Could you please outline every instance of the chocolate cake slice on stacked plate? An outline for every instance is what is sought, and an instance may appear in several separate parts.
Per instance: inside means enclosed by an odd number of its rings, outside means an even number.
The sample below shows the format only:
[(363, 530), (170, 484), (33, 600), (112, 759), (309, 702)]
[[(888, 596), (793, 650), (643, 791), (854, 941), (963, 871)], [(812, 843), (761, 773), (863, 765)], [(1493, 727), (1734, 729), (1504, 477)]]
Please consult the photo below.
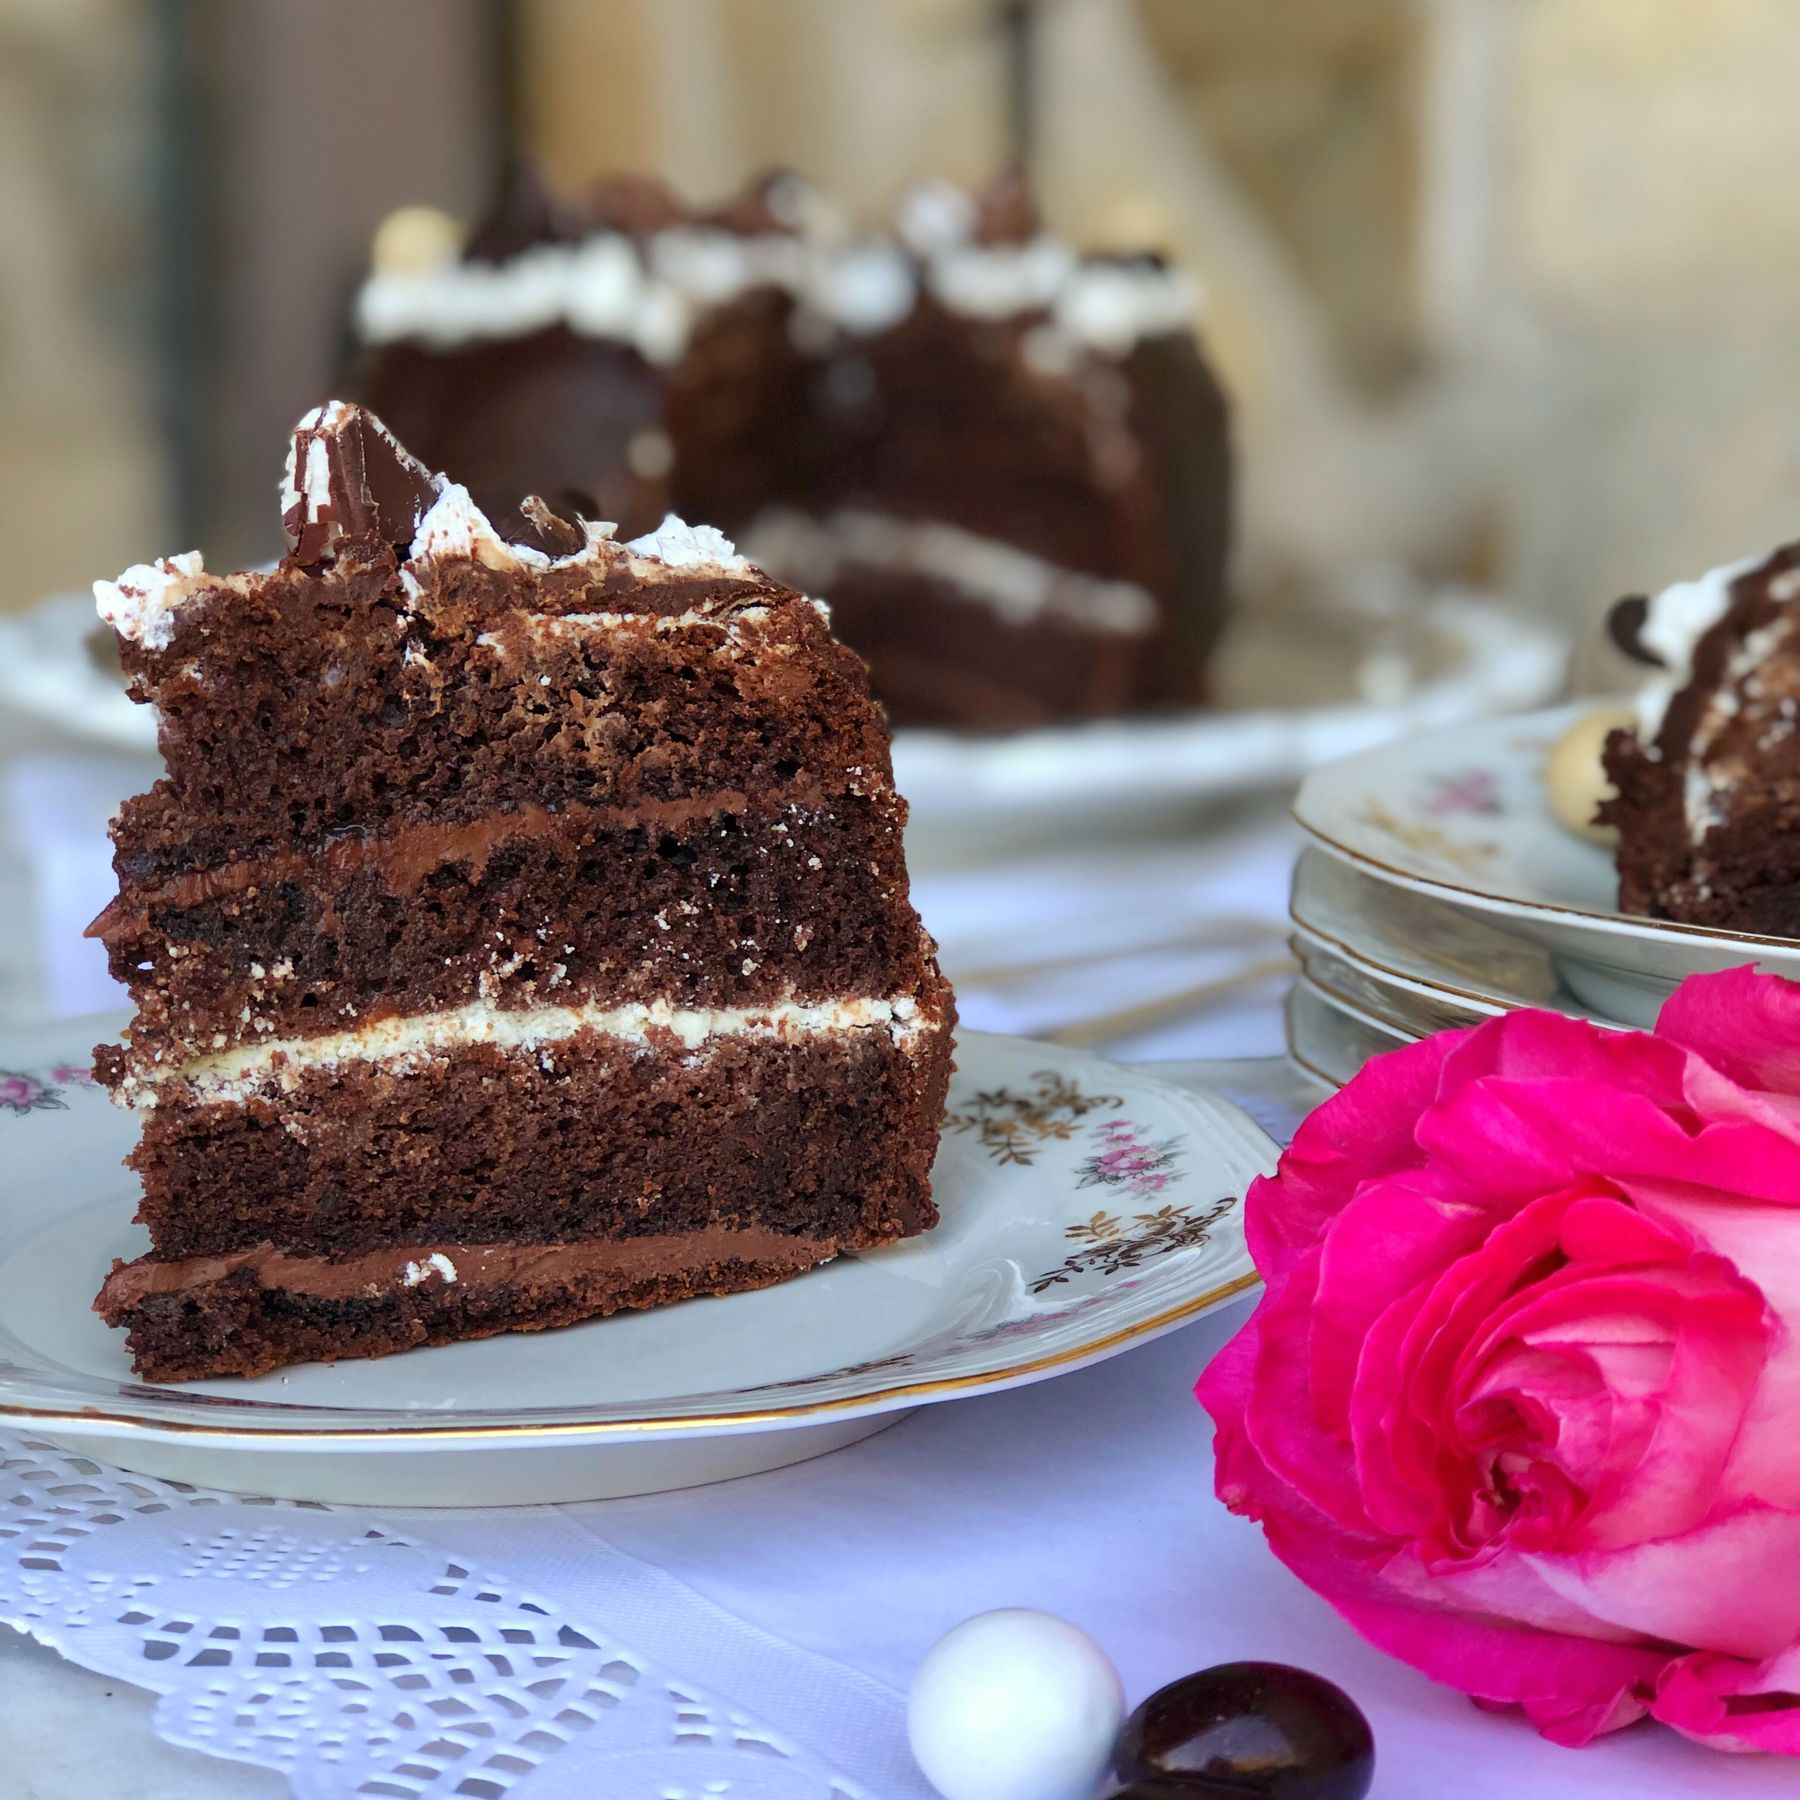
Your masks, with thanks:
[(152, 1250), (112, 1270), (95, 1304), (153, 1380), (254, 1373), (297, 1360), (365, 1356), (763, 1285), (934, 1224), (929, 1174), (950, 1061), (953, 1004), (910, 900), (885, 730), (858, 659), (833, 640), (822, 608), (749, 566), (718, 533), (673, 521), (631, 544), (531, 497), (501, 526), (407, 454), (370, 414), (333, 402), (296, 430), (283, 503), (291, 552), (274, 572), (210, 576), (194, 554), (136, 568), (96, 590), (137, 698), (158, 707), (167, 777), (125, 807), (114, 829), (121, 894), (94, 926), (139, 1008), (126, 1044), (99, 1051), (101, 1080), (144, 1121), (136, 1168)]
[(1800, 543), (1670, 587), (1648, 600), (1635, 597), (1618, 603), (1610, 622), (1614, 636), (1631, 655), (1657, 669), (1639, 698), (1637, 726), (1612, 734), (1604, 761), (1617, 791), (1601, 813), (1617, 830), (1621, 909), (1694, 925), (1800, 938)]

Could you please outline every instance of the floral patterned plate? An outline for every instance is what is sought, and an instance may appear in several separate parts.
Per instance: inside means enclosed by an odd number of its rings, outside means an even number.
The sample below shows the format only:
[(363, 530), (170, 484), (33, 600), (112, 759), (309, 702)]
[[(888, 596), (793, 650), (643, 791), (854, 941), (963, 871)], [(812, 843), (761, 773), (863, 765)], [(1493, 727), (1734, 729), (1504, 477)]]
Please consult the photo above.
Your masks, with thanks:
[(1754, 963), (1783, 976), (1800, 977), (1800, 941), (1655, 921), (1618, 912), (1611, 855), (1559, 826), (1549, 810), (1542, 772), (1547, 751), (1569, 724), (1593, 708), (1591, 702), (1524, 716), (1433, 731), (1341, 761), (1307, 778), (1293, 809), (1299, 821), (1326, 850), (1391, 892), (1426, 896), (1549, 952), (1556, 975), (1582, 1004), (1616, 1021), (1648, 1026), (1674, 986), (1691, 974)]
[(134, 1128), (87, 1080), (84, 1050), (119, 1024), (105, 1019), (0, 1035), (0, 1418), (152, 1474), (293, 1498), (396, 1504), (498, 1504), (657, 1491), (778, 1467), (857, 1440), (919, 1405), (1001, 1389), (1081, 1367), (1169, 1329), (1246, 1290), (1255, 1280), (1241, 1231), (1241, 1194), (1275, 1159), (1274, 1145), (1241, 1111), (1218, 1096), (1061, 1048), (971, 1033), (962, 1035), (935, 1177), (943, 1223), (922, 1239), (835, 1263), (781, 1287), (545, 1332), (428, 1349), (378, 1361), (304, 1366), (259, 1378), (155, 1387), (132, 1379), (121, 1342), (88, 1308), (111, 1257), (141, 1250), (133, 1180), (119, 1165)]

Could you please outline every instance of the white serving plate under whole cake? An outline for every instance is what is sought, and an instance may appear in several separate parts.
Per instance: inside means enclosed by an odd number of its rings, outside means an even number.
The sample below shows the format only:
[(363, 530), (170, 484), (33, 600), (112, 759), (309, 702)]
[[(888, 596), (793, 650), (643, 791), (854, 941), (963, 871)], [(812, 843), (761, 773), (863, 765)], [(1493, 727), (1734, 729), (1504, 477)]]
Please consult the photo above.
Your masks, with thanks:
[(142, 1250), (135, 1178), (120, 1166), (136, 1128), (86, 1077), (90, 1046), (124, 1022), (113, 1016), (0, 1034), (0, 1421), (144, 1473), (274, 1497), (401, 1505), (489, 1505), (606, 1497), (689, 1486), (783, 1466), (852, 1443), (924, 1405), (1005, 1389), (1081, 1367), (1157, 1335), (1245, 1292), (1256, 1280), (1242, 1236), (1241, 1196), (1277, 1155), (1264, 1132), (1224, 1099), (1082, 1054), (1026, 1041), (963, 1033), (934, 1180), (943, 1223), (919, 1239), (834, 1263), (778, 1287), (535, 1333), (436, 1347), (379, 1360), (305, 1365), (261, 1377), (158, 1386), (133, 1379), (122, 1339), (89, 1310), (110, 1259)]
[[(1344, 595), (1246, 602), (1232, 626), (1213, 675), (1219, 705), (1187, 714), (1046, 727), (997, 737), (904, 728), (894, 738), (895, 784), (911, 805), (909, 845), (914, 861), (959, 860), (996, 842), (1153, 823), (1232, 797), (1287, 787), (1321, 763), (1429, 726), (1535, 704), (1560, 681), (1566, 651), (1554, 633), (1524, 624), (1495, 599), (1465, 591), (1444, 591), (1373, 606)], [(156, 730), (148, 709), (132, 705), (96, 643), (93, 601), (87, 595), (60, 595), (15, 618), (0, 617), (0, 700), (94, 742), (153, 754)]]
[(1554, 975), (1586, 1010), (1607, 1019), (1647, 1028), (1675, 986), (1689, 975), (1749, 964), (1800, 979), (1800, 941), (1632, 917), (1617, 910), (1612, 854), (1560, 827), (1548, 808), (1542, 765), (1553, 742), (1592, 702), (1532, 714), (1438, 729), (1361, 753), (1311, 774), (1301, 786), (1294, 808), (1298, 821), (1328, 853), (1393, 894), (1424, 897), (1548, 953)]

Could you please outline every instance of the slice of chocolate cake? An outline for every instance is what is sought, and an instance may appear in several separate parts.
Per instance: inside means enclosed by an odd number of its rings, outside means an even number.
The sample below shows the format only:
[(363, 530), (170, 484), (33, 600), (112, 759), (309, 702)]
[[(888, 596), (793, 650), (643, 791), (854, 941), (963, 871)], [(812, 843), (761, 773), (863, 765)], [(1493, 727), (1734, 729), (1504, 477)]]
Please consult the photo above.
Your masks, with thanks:
[(786, 176), (767, 179), (717, 211), (688, 210), (654, 182), (619, 177), (572, 202), (524, 182), (457, 256), (444, 250), (373, 271), (357, 299), (357, 392), (433, 464), (457, 471), (483, 505), (510, 506), (521, 491), (594, 493), (611, 516), (648, 522), (668, 506), (738, 534), (753, 558), (785, 581), (822, 581), (841, 635), (869, 659), (876, 688), (896, 723), (1000, 729), (1198, 703), (1225, 613), (1233, 479), (1227, 406), (1196, 335), (1193, 284), (1154, 255), (1084, 256), (1043, 227), (1016, 181), (972, 195), (937, 184), (908, 195), (892, 232), (857, 238), (807, 184)]
[(134, 1156), (152, 1250), (108, 1276), (96, 1304), (152, 1380), (253, 1373), (302, 1359), (366, 1356), (762, 1285), (933, 1225), (929, 1174), (949, 1067), (952, 1002), (910, 901), (886, 735), (859, 661), (832, 638), (822, 608), (761, 574), (715, 532), (670, 521), (631, 544), (529, 497), (510, 524), (495, 526), (461, 486), (427, 473), (369, 413), (333, 402), (298, 427), (283, 496), (291, 552), (274, 572), (212, 577), (193, 554), (134, 569), (96, 589), (137, 698), (157, 706), (167, 776), (124, 808), (114, 828), (120, 895), (93, 927), (138, 1006), (127, 1044), (99, 1051), (101, 1079), (144, 1123)]
[(1629, 653), (1656, 670), (1640, 698), (1638, 724), (1609, 738), (1604, 761), (1617, 795), (1602, 807), (1602, 820), (1617, 827), (1621, 909), (1697, 925), (1800, 938), (1800, 543), (1672, 587), (1652, 598), (1620, 601), (1611, 618), (1613, 636)]

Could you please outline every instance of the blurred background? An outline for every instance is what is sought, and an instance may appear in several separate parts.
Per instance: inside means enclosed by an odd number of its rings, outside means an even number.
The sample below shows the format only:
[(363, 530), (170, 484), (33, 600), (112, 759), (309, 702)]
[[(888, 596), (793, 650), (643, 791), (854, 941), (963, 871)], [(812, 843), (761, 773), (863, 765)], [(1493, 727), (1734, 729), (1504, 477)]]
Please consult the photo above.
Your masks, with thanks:
[(13, 519), (0, 610), (163, 550), (202, 543), (215, 567), (273, 550), (267, 447), (330, 382), (343, 309), (378, 219), (404, 201), (476, 213), (508, 154), (526, 153), (569, 186), (613, 167), (655, 168), (703, 199), (774, 163), (818, 177), (871, 219), (915, 176), (980, 180), (1023, 150), (1049, 220), (1086, 245), (1162, 243), (1202, 275), (1209, 340), (1239, 407), (1245, 560), (1387, 555), (1499, 586), (1525, 609), (1586, 621), (1617, 593), (1693, 571), (1789, 533), (1800, 472), (1800, 342), (1790, 328), (1800, 277), (1782, 171), (1800, 145), (1800, 35), (1777, 0), (911, 0), (0, 0), (0, 469)]
[[(1624, 679), (1593, 630), (1607, 604), (1792, 536), (1800, 483), (1800, 256), (1783, 174), (1800, 145), (1800, 37), (1782, 0), (1059, 0), (73, 0), (0, 0), (0, 472), (10, 519), (0, 615), (149, 557), (198, 545), (217, 570), (280, 552), (272, 490), (286, 433), (343, 366), (346, 311), (379, 220), (406, 202), (476, 217), (520, 158), (571, 190), (612, 169), (654, 170), (701, 203), (776, 165), (816, 178), (870, 224), (917, 178), (980, 182), (1022, 165), (1049, 223), (1086, 249), (1158, 247), (1199, 276), (1206, 343), (1234, 403), (1239, 476), (1238, 584), (1251, 601), (1288, 581), (1328, 592), (1349, 570), (1404, 569), (1410, 579), (1486, 589), (1505, 620), (1573, 646), (1577, 687)], [(0, 915), (38, 921), (32, 957), (0, 962), (0, 1016), (75, 1009), (117, 998), (80, 926), (105, 896), (103, 823), (113, 801), (147, 780), (142, 754), (102, 766), (9, 721), (0, 702)], [(1063, 907), (1072, 964), (1137, 914), (1161, 951), (1207, 913), (1278, 953), (1291, 840), (1272, 825), (1232, 862), (1235, 815), (1214, 820), (1202, 870), (1190, 839), (1105, 865), (1077, 843), (1085, 887)], [(1073, 1000), (968, 1005), (1014, 918), (995, 894), (1073, 895), (1068, 864), (991, 879), (953, 870), (922, 890), (973, 1022), (1038, 1031), (1069, 1015)], [(1144, 993), (1198, 996), (1240, 975), (1159, 955), (1139, 970)], [(1240, 1047), (1276, 1048), (1272, 1014)], [(1254, 980), (1276, 979), (1280, 955), (1258, 953)]]

